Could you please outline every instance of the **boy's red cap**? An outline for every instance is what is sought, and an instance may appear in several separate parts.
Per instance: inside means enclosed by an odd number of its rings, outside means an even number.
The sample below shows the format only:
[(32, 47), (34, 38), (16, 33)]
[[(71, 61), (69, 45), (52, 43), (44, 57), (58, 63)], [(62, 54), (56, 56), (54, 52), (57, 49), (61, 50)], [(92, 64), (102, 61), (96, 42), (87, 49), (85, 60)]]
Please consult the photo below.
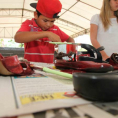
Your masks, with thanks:
[(60, 11), (61, 11), (62, 7), (62, 5), (60, 1), (58, 0), (38, 0), (37, 6), (36, 3), (35, 3), (30, 4), (31, 6), (35, 8), (43, 15), (49, 18), (57, 18), (60, 16), (57, 16)]

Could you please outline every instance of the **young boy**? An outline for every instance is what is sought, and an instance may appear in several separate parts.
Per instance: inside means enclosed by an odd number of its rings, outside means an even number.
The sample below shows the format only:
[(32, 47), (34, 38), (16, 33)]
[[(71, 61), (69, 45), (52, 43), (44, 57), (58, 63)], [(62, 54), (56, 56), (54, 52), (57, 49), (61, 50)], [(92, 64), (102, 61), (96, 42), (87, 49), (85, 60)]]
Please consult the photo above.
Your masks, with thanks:
[(38, 0), (38, 1), (37, 5), (36, 3), (29, 4), (34, 8), (36, 8), (36, 10), (34, 13), (34, 18), (31, 20), (26, 20), (26, 21), (22, 23), (21, 27), (17, 32), (14, 38), (15, 38), (15, 41), (19, 43), (24, 43), (25, 52), (24, 57), (26, 59), (29, 61), (38, 62), (53, 63), (54, 51), (54, 45), (49, 43), (49, 41), (58, 42), (63, 42), (65, 41), (70, 42), (74, 42), (74, 40), (62, 31), (55, 25), (54, 24), (55, 19), (58, 18), (59, 18), (58, 13), (61, 11), (62, 5), (59, 0)]

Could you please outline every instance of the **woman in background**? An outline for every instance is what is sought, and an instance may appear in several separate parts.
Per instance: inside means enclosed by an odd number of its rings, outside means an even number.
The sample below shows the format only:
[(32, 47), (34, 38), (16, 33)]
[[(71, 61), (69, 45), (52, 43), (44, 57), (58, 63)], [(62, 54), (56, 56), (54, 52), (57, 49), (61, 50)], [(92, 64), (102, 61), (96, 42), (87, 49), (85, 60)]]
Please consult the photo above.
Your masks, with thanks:
[(103, 51), (101, 51), (102, 57), (104, 61), (108, 59), (111, 55), (113, 53), (118, 53), (118, 0), (103, 0), (103, 3), (100, 14), (95, 14), (91, 19), (90, 25), (91, 23), (90, 30), (90, 37), (92, 45), (97, 49), (98, 48), (101, 46), (104, 46), (105, 50)]

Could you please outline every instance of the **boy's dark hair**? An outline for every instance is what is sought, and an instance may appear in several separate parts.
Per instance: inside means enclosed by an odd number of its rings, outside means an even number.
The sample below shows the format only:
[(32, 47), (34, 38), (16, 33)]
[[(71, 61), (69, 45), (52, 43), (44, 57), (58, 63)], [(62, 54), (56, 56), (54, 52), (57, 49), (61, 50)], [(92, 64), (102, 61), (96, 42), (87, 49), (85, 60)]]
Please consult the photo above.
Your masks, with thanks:
[[(36, 10), (38, 17), (41, 15), (43, 15), (37, 10)], [(53, 14), (55, 15), (53, 16), (58, 18), (60, 17), (56, 15), (59, 13), (55, 13), (57, 14)]]
[(41, 15), (43, 15), (37, 10), (36, 10), (38, 17)]

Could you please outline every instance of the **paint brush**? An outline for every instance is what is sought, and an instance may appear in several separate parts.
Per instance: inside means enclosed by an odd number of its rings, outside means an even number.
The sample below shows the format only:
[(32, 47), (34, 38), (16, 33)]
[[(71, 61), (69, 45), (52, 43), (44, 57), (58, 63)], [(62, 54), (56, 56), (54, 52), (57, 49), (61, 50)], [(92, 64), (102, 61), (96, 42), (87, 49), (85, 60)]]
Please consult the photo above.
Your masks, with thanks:
[(58, 75), (69, 78), (73, 79), (72, 78), (72, 74), (67, 74), (69, 73), (62, 72), (52, 69), (51, 69), (47, 67), (37, 66), (33, 64), (30, 64), (30, 66), (33, 70), (34, 69), (46, 72)]
[(51, 44), (55, 44), (59, 45), (64, 44), (70, 44), (77, 45), (81, 45), (81, 43), (77, 43), (69, 42), (48, 42)]

